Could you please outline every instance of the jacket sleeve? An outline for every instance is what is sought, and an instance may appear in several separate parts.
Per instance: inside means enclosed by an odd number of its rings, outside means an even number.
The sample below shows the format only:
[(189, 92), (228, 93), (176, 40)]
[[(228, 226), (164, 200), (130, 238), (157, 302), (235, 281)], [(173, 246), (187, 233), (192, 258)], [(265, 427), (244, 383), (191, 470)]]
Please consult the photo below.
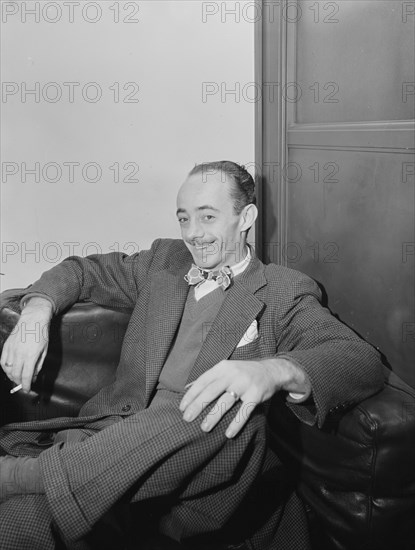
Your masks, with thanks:
[(303, 403), (296, 403), (288, 398), (287, 404), (300, 419), (310, 424), (317, 423), (321, 427), (328, 413), (352, 406), (380, 390), (384, 381), (383, 368), (379, 354), (374, 347), (363, 340), (354, 332), (332, 315), (330, 311), (321, 305), (321, 293), (316, 283), (308, 277), (299, 273), (295, 282), (285, 289), (285, 293), (291, 293), (291, 307), (284, 311), (278, 336), (278, 352), (276, 356), (288, 359), (305, 371), (310, 379), (312, 391), (311, 398)]
[(119, 308), (130, 308), (134, 307), (139, 293), (146, 279), (154, 258), (160, 240), (156, 240), (150, 250), (141, 251), (130, 256), (122, 253), (112, 252), (114, 253), (90, 255), (84, 258), (75, 256), (69, 257), (53, 268), (43, 273), (39, 280), (32, 284), (21, 294), (23, 303), (31, 296), (42, 296), (52, 301), (54, 314), (59, 313), (79, 301), (90, 301), (103, 306)]

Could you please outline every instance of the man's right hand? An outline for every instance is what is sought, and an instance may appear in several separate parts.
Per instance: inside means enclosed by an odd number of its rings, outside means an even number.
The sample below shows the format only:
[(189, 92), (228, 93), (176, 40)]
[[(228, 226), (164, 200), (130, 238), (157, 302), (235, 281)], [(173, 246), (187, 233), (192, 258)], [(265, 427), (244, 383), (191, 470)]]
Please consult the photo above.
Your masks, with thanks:
[(39, 297), (34, 297), (29, 299), (23, 309), (19, 320), (12, 332), (4, 344), (1, 356), (0, 363), (6, 375), (16, 384), (22, 384), (22, 390), (29, 393), (33, 379), (37, 376), (41, 369), (47, 352), (49, 337), (49, 329), (50, 323), (53, 313), (53, 307), (51, 302), (47, 299)]

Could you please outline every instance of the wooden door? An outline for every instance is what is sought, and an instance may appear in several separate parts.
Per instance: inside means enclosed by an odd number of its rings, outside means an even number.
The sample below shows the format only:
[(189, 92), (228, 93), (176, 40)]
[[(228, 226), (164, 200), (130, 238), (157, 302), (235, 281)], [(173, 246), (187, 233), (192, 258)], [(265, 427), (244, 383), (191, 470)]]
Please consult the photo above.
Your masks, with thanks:
[(324, 286), (332, 312), (382, 352), (395, 372), (415, 387), (414, 256), (414, 100), (415, 96), (414, 53), (415, 3), (392, 0), (338, 0), (334, 2), (301, 0), (276, 2), (272, 11), (268, 9), (261, 22), (262, 58), (260, 64), (264, 89), (262, 107), (262, 132), (258, 141), (257, 161), (262, 167), (262, 186), (260, 194), (262, 217), (258, 233), (260, 250), (264, 261), (285, 264), (308, 274)]

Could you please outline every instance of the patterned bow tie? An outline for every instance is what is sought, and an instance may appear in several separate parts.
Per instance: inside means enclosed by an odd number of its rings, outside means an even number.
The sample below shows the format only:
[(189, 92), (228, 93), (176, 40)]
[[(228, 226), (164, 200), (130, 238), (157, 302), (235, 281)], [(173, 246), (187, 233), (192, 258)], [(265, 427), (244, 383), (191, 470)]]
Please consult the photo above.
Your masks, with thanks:
[(231, 285), (232, 279), (232, 274), (231, 270), (229, 266), (225, 266), (218, 270), (214, 271), (210, 271), (199, 268), (196, 264), (192, 264), (192, 266), (187, 274), (183, 277), (188, 283), (190, 285), (196, 285), (201, 282), (205, 282), (207, 280), (214, 280), (220, 286), (225, 290)]

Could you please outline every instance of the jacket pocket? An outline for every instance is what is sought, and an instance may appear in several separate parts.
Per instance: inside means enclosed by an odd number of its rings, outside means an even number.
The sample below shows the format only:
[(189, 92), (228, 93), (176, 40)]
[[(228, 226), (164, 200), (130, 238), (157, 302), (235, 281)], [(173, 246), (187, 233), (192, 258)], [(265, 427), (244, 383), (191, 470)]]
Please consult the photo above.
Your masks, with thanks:
[(231, 359), (237, 360), (260, 358), (260, 341), (261, 337), (260, 336), (248, 344), (235, 348), (235, 349), (230, 358)]

